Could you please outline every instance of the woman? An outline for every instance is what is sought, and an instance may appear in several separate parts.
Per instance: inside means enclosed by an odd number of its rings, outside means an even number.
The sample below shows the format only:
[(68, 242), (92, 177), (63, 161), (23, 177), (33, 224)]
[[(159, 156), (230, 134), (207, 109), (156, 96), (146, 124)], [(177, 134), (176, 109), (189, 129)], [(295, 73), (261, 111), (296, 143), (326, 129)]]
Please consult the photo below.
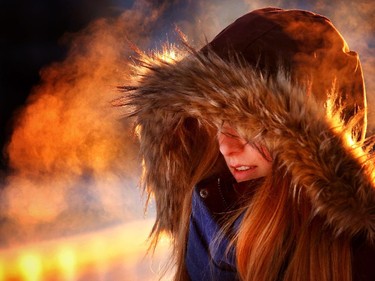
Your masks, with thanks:
[(144, 58), (141, 64), (142, 72), (134, 86), (124, 88), (128, 92), (122, 103), (135, 119), (144, 165), (143, 184), (149, 194), (155, 196), (157, 215), (152, 234), (155, 245), (161, 232), (168, 232), (173, 239), (176, 268), (175, 280), (250, 280), (263, 281), (286, 280), (329, 280), (344, 281), (375, 280), (374, 259), (375, 217), (374, 164), (369, 151), (369, 140), (365, 141), (366, 129), (366, 100), (360, 63), (357, 54), (349, 49), (341, 35), (327, 18), (306, 11), (265, 8), (246, 14), (227, 27), (199, 52), (192, 50), (182, 60), (167, 62), (152, 58)]

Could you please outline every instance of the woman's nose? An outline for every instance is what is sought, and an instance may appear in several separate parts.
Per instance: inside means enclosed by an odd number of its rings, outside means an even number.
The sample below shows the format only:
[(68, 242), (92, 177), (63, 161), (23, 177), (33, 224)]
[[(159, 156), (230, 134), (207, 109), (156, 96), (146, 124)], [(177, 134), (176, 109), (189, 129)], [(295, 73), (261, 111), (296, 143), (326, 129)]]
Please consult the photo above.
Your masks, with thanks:
[(245, 140), (242, 139), (238, 137), (234, 137), (226, 135), (227, 134), (220, 133), (218, 137), (219, 147), (220, 152), (225, 156), (236, 153), (240, 152), (244, 149), (244, 145), (246, 144)]

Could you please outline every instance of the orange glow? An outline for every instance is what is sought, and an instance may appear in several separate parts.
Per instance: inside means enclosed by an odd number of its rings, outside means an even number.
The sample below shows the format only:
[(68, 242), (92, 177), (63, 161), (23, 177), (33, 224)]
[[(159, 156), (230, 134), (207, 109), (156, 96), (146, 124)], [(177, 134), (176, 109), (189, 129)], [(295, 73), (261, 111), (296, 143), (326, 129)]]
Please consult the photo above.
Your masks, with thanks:
[(22, 255), (21, 255), (19, 259), (19, 268), (24, 279), (24, 280), (31, 281), (36, 281), (41, 280), (41, 271), (42, 267), (40, 257), (32, 253), (26, 253)]
[[(103, 211), (105, 219), (111, 222), (127, 219), (142, 211), (134, 210), (126, 200), (134, 198), (138, 191), (135, 184), (128, 184), (138, 178), (140, 164), (136, 162), (137, 149), (130, 133), (130, 128), (120, 120), (120, 113), (113, 108), (110, 102), (121, 94), (116, 88), (124, 81), (130, 70), (124, 59), (131, 51), (127, 49), (126, 38), (131, 32), (127, 27), (129, 16), (112, 21), (100, 20), (91, 24), (84, 30), (70, 38), (72, 42), (67, 58), (63, 61), (54, 63), (41, 70), (41, 83), (34, 87), (24, 107), (18, 113), (15, 119), (14, 128), (7, 149), (12, 174), (7, 176), (6, 185), (0, 191), (0, 197), (3, 201), (0, 207), (1, 214), (19, 228), (19, 236), (6, 234), (16, 245), (24, 242), (40, 240), (44, 233), (38, 236), (41, 224), (54, 226), (41, 228), (46, 231), (54, 231), (54, 237), (60, 237), (57, 233), (61, 227), (61, 232), (79, 228), (81, 225), (63, 225), (68, 221), (78, 221), (78, 215), (85, 224), (89, 219), (71, 209), (80, 205), (84, 211), (90, 200), (95, 201), (95, 208)], [(89, 196), (82, 196), (78, 199), (80, 192)]]
[[(141, 164), (137, 156), (138, 147), (131, 132), (131, 125), (121, 119), (122, 115), (110, 102), (122, 95), (116, 88), (129, 80), (131, 68), (125, 59), (133, 53), (127, 43), (127, 38), (138, 38), (138, 28), (157, 19), (158, 13), (146, 19), (140, 9), (124, 13), (120, 18), (108, 20), (102, 19), (92, 23), (78, 34), (67, 36), (72, 44), (66, 59), (52, 64), (41, 70), (41, 83), (35, 86), (24, 107), (17, 114), (7, 151), (12, 174), (7, 175), (6, 183), (0, 190), (0, 212), (4, 221), (1, 228), (2, 244), (10, 248), (2, 248), (0, 258), (0, 281), (17, 280), (33, 281), (40, 280), (157, 280), (156, 273), (152, 273), (150, 259), (145, 257), (148, 247), (146, 240), (151, 228), (151, 221), (137, 221), (104, 229), (105, 226), (138, 218), (143, 211), (143, 203), (135, 182), (139, 177)], [(167, 254), (167, 243), (160, 242), (161, 253)], [(143, 36), (133, 43), (144, 43), (148, 40)], [(165, 257), (155, 253), (155, 260), (161, 260)], [(103, 230), (88, 233), (87, 231), (99, 228)], [(66, 238), (59, 237), (76, 233)]]
[[(141, 280), (157, 280), (159, 272), (152, 272), (152, 265), (145, 255), (148, 246), (147, 241), (147, 236), (151, 228), (152, 220), (146, 220), (144, 221), (136, 221), (126, 224), (113, 227), (99, 231), (68, 238), (27, 245), (2, 251), (0, 263), (0, 280), (21, 280), (28, 281), (51, 280), (76, 280), (88, 274), (95, 274), (95, 276), (105, 275), (116, 267), (117, 269), (115, 276), (121, 280), (129, 276), (135, 277), (127, 280), (137, 280), (136, 270), (143, 265), (149, 272), (141, 275), (148, 276)], [(168, 239), (162, 239), (153, 257), (153, 259), (162, 264), (165, 259), (168, 255)]]

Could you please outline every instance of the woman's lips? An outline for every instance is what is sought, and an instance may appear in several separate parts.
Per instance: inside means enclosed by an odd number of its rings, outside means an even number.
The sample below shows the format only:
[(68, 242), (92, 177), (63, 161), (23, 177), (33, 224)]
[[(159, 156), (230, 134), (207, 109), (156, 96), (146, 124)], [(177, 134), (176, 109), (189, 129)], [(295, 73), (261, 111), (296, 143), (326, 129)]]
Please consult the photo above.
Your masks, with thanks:
[(255, 170), (256, 170), (257, 166), (253, 165), (247, 166), (249, 165), (237, 165), (235, 166), (231, 166), (232, 173), (236, 180), (239, 182), (248, 180), (253, 179)]
[(254, 165), (249, 165), (251, 166), (245, 165), (236, 165), (234, 166), (235, 165), (231, 166), (231, 168), (237, 171), (246, 171), (251, 170), (256, 168), (256, 166)]
[(243, 165), (239, 166), (233, 167), (235, 170), (240, 171), (246, 171), (252, 169), (256, 168), (254, 167), (256, 166), (250, 166)]

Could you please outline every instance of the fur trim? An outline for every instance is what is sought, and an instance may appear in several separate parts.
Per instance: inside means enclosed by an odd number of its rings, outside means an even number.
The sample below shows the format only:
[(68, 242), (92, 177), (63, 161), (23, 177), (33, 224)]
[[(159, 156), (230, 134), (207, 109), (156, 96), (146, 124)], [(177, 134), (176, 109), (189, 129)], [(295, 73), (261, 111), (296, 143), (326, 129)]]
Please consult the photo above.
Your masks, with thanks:
[(363, 143), (356, 140), (354, 129), (363, 117), (360, 113), (347, 124), (343, 124), (339, 118), (342, 110), (339, 106), (338, 94), (334, 92), (325, 107), (302, 87), (293, 85), (285, 73), (280, 72), (276, 79), (267, 79), (252, 69), (238, 62), (225, 62), (213, 54), (204, 55), (192, 53), (180, 62), (150, 61), (142, 61), (145, 73), (140, 76), (136, 86), (127, 89), (128, 93), (121, 102), (131, 111), (129, 115), (136, 117), (136, 123), (140, 128), (141, 153), (145, 161), (144, 182), (148, 191), (155, 194), (157, 206), (157, 220), (154, 231), (168, 230), (174, 232), (178, 224), (184, 197), (189, 195), (192, 189), (192, 183), (189, 178), (192, 172), (191, 154), (202, 153), (203, 149), (197, 150), (206, 140), (192, 140), (185, 120), (198, 120), (195, 127), (208, 138), (211, 128), (219, 128), (224, 121), (231, 123), (245, 139), (260, 142), (269, 148), (273, 157), (277, 157), (283, 169), (277, 169), (274, 173), (285, 171), (291, 175), (292, 181), (291, 191), (297, 196), (302, 189), (311, 200), (315, 214), (326, 218), (326, 222), (338, 233), (344, 232), (353, 236), (363, 232), (371, 240), (375, 240), (375, 179), (374, 162), (369, 153), (363, 149)]

